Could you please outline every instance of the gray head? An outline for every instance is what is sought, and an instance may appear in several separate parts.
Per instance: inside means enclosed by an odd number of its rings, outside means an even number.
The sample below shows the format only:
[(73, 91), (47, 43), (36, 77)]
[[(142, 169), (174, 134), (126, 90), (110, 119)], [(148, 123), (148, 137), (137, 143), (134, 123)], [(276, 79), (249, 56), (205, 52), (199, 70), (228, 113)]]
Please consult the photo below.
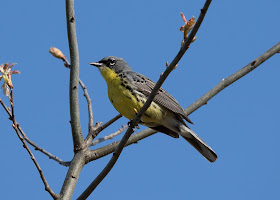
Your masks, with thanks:
[(123, 58), (121, 58), (114, 56), (108, 56), (104, 58), (97, 62), (92, 62), (88, 64), (98, 67), (101, 72), (105, 70), (107, 68), (108, 70), (108, 68), (112, 70), (118, 74), (119, 73), (126, 71), (132, 71), (131, 67), (125, 62)]

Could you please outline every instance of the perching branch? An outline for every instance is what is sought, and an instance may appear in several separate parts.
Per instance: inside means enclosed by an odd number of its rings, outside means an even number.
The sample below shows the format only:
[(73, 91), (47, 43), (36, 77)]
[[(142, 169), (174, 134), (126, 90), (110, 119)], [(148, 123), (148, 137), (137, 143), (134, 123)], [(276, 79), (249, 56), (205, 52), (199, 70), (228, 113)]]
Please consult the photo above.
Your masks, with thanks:
[(123, 116), (120, 114), (119, 114), (101, 126), (101, 123), (97, 123), (93, 130), (89, 132), (85, 140), (86, 143), (88, 147), (92, 145), (92, 140), (103, 130), (119, 119)]
[(114, 153), (112, 157), (108, 163), (102, 171), (88, 187), (79, 197), (79, 200), (87, 198), (99, 184), (105, 177), (110, 171), (116, 162), (128, 140), (131, 135), (134, 131), (133, 129), (137, 126), (142, 116), (148, 108), (153, 100), (159, 89), (167, 77), (175, 67), (186, 51), (193, 40), (201, 24), (209, 6), (211, 2), (211, 0), (206, 0), (206, 1), (198, 19), (194, 27), (176, 56), (159, 79), (152, 91), (147, 100), (136, 116), (130, 123), (129, 127), (119, 144)]
[[(270, 49), (251, 62), (241, 69), (227, 78), (222, 80), (222, 81), (193, 103), (188, 107), (185, 110), (185, 114), (189, 115), (205, 104), (211, 99), (224, 89), (253, 70), (259, 66), (261, 64), (280, 51), (280, 42), (279, 42)], [(100, 158), (114, 152), (116, 149), (119, 143), (119, 141), (91, 151), (87, 162), (89, 162)], [(149, 128), (134, 134), (131, 136), (126, 144), (126, 146), (136, 143), (141, 140), (156, 133), (157, 132)]]
[[(117, 141), (110, 144), (97, 149), (92, 150), (89, 155), (88, 159), (90, 159), (86, 162), (92, 162), (90, 161), (96, 160), (109, 154), (114, 152), (118, 146), (120, 142), (121, 141)], [(136, 143), (141, 140), (154, 134), (158, 132), (152, 129), (148, 128), (144, 130), (134, 134), (130, 137), (125, 145), (126, 146)]]

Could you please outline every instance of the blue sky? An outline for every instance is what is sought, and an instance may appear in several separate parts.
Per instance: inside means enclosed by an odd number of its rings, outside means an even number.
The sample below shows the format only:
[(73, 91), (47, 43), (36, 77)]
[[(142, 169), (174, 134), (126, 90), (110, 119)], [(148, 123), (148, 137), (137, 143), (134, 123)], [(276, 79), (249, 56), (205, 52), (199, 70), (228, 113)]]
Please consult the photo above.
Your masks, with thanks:
[[(114, 198), (127, 199), (160, 199), (164, 200), (175, 199), (241, 199), (274, 199), (279, 196), (280, 176), (279, 170), (280, 166), (279, 149), (280, 132), (278, 125), (280, 108), (279, 103), (280, 95), (279, 91), (280, 55), (276, 55), (251, 73), (224, 90), (201, 108), (188, 117), (196, 124), (189, 126), (215, 150), (219, 158), (215, 163), (209, 163), (188, 144), (182, 139), (175, 139), (159, 133), (125, 149), (115, 167), (91, 196), (90, 199), (102, 200)], [(2, 29), (0, 54), (1, 63), (10, 62), (19, 63), (13, 68), (21, 71), (21, 75), (14, 75), (13, 80), (14, 85), (16, 118), (28, 137), (42, 147), (64, 160), (69, 160), (73, 157), (72, 137), (70, 133), (68, 91), (69, 72), (63, 65), (61, 61), (54, 58), (47, 51), (52, 46), (59, 48), (69, 57), (64, 1), (30, 1), (8, 0), (0, 3), (2, 9), (0, 15)], [(174, 1), (106, 1), (76, 1), (75, 8), (80, 56), (80, 77), (86, 85), (93, 101), (94, 120), (105, 122), (117, 114), (107, 97), (107, 87), (98, 70), (87, 64), (109, 55), (123, 57), (135, 71), (144, 74), (155, 81), (164, 70), (166, 61), (171, 61), (179, 49), (182, 37), (179, 27), (183, 24), (179, 12), (183, 12), (188, 19), (193, 16), (197, 17), (204, 3), (202, 0)], [(197, 35), (198, 39), (192, 45), (163, 86), (168, 91), (179, 101), (181, 105), (185, 108), (222, 80), (238, 70), (270, 48), (279, 41), (280, 26), (279, 0), (257, 1), (237, 1), (213, 1)], [(2, 171), (0, 185), (2, 199), (50, 199), (30, 158), (18, 139), (4, 110), (0, 108), (1, 139), (0, 144), (1, 160), (0, 171)], [(50, 185), (56, 193), (60, 191), (67, 169), (38, 152), (33, 151)], [(84, 166), (73, 197), (77, 197), (106, 165), (110, 155)], [(87, 133), (87, 105), (81, 93), (80, 98), (80, 106), (83, 134)], [(102, 133), (100, 137), (115, 131), (128, 122), (123, 118)], [(2, 92), (0, 97), (8, 103)]]

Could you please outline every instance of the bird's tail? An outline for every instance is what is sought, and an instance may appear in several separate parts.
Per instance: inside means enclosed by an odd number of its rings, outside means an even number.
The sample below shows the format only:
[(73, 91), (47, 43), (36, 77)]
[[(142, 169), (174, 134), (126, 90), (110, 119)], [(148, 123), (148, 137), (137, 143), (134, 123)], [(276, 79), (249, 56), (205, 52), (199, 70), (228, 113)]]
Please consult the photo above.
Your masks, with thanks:
[(217, 160), (217, 156), (215, 152), (214, 152), (210, 146), (209, 146), (197, 135), (192, 130), (185, 126), (181, 126), (182, 128), (180, 132), (180, 135), (185, 139), (197, 150), (209, 161), (211, 162), (215, 162)]

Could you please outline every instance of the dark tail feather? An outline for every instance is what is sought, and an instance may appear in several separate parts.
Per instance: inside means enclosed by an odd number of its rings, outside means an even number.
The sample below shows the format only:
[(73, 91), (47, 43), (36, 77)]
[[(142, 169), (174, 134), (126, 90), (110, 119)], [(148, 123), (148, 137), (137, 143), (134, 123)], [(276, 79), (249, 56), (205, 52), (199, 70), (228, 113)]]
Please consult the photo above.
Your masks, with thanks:
[(174, 138), (179, 138), (179, 134), (163, 126), (158, 126), (154, 127), (149, 127), (152, 129), (156, 130), (156, 131), (164, 133)]
[(211, 162), (215, 162), (217, 160), (217, 156), (215, 152), (198, 136), (190, 129), (186, 127), (185, 126), (186, 130), (179, 134), (185, 139), (197, 150), (209, 161)]

